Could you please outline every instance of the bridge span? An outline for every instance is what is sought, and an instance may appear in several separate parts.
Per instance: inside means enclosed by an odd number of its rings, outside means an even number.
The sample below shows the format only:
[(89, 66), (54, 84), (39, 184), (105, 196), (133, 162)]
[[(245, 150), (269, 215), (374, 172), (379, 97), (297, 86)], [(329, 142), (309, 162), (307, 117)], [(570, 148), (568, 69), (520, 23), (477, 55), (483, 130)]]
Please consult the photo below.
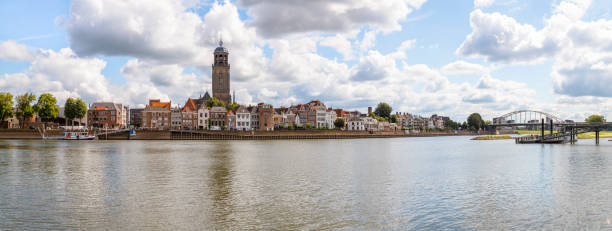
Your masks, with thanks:
[[(538, 111), (528, 110), (521, 110), (508, 113), (493, 119), (492, 124), (487, 125), (492, 128), (501, 127), (525, 127), (529, 126), (534, 127), (539, 127), (541, 131), (540, 135), (521, 137), (516, 139), (517, 143), (554, 143), (575, 142), (578, 134), (588, 132), (595, 132), (595, 138), (596, 144), (599, 144), (599, 132), (605, 130), (612, 128), (612, 122), (599, 123), (576, 122), (569, 120), (563, 120), (552, 114)], [(544, 134), (547, 129), (551, 130), (549, 134)], [(554, 133), (555, 129), (557, 129), (558, 133)]]

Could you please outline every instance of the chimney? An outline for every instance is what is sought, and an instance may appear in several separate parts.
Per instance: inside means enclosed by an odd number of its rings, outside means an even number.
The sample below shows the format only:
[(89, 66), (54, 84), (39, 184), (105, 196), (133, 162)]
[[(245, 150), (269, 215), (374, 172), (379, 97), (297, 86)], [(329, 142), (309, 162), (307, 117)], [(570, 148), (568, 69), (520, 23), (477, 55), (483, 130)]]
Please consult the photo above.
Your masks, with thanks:
[(372, 113), (372, 108), (370, 105), (368, 108), (368, 115)]

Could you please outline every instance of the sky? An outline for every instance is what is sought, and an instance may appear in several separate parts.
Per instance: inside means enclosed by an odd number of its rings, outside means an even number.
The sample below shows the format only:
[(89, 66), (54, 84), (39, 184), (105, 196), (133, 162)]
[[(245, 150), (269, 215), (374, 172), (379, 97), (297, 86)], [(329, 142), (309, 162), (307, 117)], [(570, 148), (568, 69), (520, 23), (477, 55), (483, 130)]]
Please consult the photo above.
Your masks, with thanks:
[(515, 110), (536, 110), (579, 121), (592, 114), (612, 115), (612, 4), (607, 0), (555, 0), (551, 1), (475, 0), (442, 1), (438, 0), (246, 0), (224, 1), (174, 0), (2, 0), (0, 4), (0, 91), (21, 94), (26, 92), (54, 94), (61, 105), (68, 97), (79, 97), (87, 102), (110, 101), (127, 104), (133, 108), (142, 107), (151, 99), (170, 100), (173, 104), (182, 105), (189, 97), (196, 98), (211, 89), (211, 68), (214, 50), (221, 38), (230, 53), (231, 88), (240, 104), (270, 103), (279, 108), (320, 99), (330, 107), (364, 111), (380, 102), (387, 102), (397, 111), (426, 116), (434, 114), (450, 116), (453, 120), (462, 121), (473, 112), (479, 112), (486, 120)]

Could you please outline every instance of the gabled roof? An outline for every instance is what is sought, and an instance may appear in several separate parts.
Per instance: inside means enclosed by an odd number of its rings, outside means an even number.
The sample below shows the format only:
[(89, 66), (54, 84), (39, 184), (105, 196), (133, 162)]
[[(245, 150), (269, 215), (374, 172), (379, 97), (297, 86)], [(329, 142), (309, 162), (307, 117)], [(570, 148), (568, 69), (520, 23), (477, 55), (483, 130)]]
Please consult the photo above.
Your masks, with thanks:
[(121, 110), (119, 106), (117, 104), (110, 102), (94, 102), (90, 107), (90, 109), (99, 110)]
[(170, 111), (171, 108), (171, 102), (161, 102), (158, 100), (151, 100), (149, 104), (150, 107), (163, 107)]
[(193, 112), (197, 111), (197, 106), (195, 102), (190, 98), (189, 97), (184, 106), (181, 110), (183, 112)]

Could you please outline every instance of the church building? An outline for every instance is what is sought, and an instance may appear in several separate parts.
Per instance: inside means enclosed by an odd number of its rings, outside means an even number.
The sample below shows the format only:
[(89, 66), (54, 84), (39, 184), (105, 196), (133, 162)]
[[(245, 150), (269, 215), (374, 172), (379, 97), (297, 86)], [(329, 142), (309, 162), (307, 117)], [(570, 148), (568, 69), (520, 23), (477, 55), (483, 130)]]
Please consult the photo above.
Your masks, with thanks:
[(212, 68), (212, 85), (213, 97), (223, 101), (226, 105), (232, 103), (232, 98), (230, 94), (230, 67), (228, 59), (228, 51), (223, 45), (222, 39), (219, 43), (219, 47), (216, 48), (214, 52), (214, 62)]

